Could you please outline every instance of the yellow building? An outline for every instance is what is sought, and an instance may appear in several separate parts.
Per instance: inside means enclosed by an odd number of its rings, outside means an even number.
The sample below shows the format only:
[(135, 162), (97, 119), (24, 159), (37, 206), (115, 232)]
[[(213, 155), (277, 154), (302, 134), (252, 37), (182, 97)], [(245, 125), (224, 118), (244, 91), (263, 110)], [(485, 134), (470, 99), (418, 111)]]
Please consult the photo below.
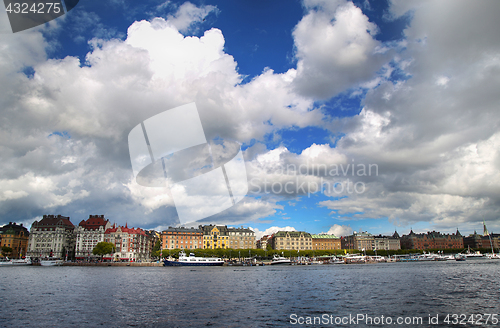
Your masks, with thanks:
[(205, 225), (207, 226), (202, 226), (198, 227), (203, 231), (203, 249), (213, 249), (220, 248), (225, 249), (229, 248), (229, 237), (228, 230), (227, 226)]
[(18, 225), (15, 223), (9, 222), (9, 224), (4, 226), (0, 228), (0, 247), (6, 246), (12, 249), (12, 252), (8, 255), (13, 258), (19, 258), (26, 255), (28, 245), (29, 233), (27, 229), (22, 225)]

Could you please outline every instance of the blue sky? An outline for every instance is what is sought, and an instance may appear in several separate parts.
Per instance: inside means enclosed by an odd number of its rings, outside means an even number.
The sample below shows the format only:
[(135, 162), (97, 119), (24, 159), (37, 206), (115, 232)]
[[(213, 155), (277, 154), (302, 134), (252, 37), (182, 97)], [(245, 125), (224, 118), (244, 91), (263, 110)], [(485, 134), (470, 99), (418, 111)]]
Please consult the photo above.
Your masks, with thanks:
[[(212, 150), (223, 159), (235, 155), (234, 140), (242, 145), (250, 188), (244, 200), (204, 222), (253, 227), (259, 235), (285, 228), (343, 235), (359, 230), (384, 234), (413, 231), (472, 232), (485, 220), (491, 232), (500, 229), (499, 148), (498, 78), (500, 37), (496, 35), (498, 7), (494, 1), (475, 3), (464, 1), (416, 2), (408, 1), (326, 1), (322, 0), (286, 1), (83, 1), (62, 17), (42, 26), (11, 34), (5, 12), (0, 16), (2, 51), (0, 55), (2, 122), (0, 184), (0, 225), (14, 220), (28, 225), (45, 214), (69, 215), (75, 225), (90, 214), (103, 214), (113, 222), (146, 228), (162, 229), (179, 223), (171, 191), (138, 186), (132, 173), (127, 142), (128, 133), (140, 122), (163, 111), (196, 101), (207, 139), (216, 141)], [(377, 165), (377, 174), (333, 174), (333, 169), (344, 170)], [(359, 192), (326, 192), (315, 189), (324, 184), (338, 188), (357, 184)], [(294, 191), (273, 190), (263, 193), (264, 187), (288, 185)], [(328, 174), (314, 173), (314, 167), (326, 167)], [(286, 168), (310, 168), (302, 173)]]

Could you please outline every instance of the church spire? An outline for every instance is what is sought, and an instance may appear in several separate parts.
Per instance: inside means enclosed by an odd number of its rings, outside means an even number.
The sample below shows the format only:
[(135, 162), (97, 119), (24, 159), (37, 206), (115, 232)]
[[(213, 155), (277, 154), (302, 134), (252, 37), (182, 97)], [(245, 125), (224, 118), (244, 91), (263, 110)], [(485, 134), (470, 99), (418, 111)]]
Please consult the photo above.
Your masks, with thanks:
[(483, 220), (483, 236), (488, 236), (489, 234), (489, 233), (485, 224), (484, 218)]

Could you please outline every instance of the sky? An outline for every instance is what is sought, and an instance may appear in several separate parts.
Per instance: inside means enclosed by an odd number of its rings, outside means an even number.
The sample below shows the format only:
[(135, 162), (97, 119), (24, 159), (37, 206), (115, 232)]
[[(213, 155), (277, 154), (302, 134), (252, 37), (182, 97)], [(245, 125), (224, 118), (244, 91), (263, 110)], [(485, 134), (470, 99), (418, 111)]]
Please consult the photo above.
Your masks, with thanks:
[(298, 230), (342, 236), (359, 230), (379, 234), (437, 231), (445, 233), (482, 231), (483, 219), (491, 232), (500, 232), (500, 116), (498, 91), (500, 87), (500, 8), (497, 1), (373, 1), (315, 0), (169, 1), (83, 0), (67, 14), (41, 26), (12, 34), (3, 6), (0, 13), (0, 225), (15, 222), (29, 226), (45, 214), (69, 216), (74, 225), (94, 214), (104, 214), (112, 223), (157, 230), (181, 224), (170, 188), (155, 188), (138, 185), (132, 170), (128, 141), (128, 133), (147, 118), (194, 101), (216, 162), (224, 163), (242, 148), (249, 189), (244, 199), (220, 213), (190, 224), (223, 224), (253, 228), (258, 237), (279, 230)]

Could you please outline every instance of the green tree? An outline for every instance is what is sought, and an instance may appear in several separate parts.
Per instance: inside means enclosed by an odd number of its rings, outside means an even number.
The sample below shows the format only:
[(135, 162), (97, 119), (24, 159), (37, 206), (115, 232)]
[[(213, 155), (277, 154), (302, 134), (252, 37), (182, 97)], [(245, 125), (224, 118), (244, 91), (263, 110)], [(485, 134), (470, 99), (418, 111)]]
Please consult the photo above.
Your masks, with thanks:
[(115, 249), (115, 248), (114, 244), (107, 242), (99, 242), (94, 248), (92, 252), (95, 255), (100, 255), (102, 260), (103, 255), (107, 254), (114, 253)]
[(11, 247), (6, 246), (2, 246), (1, 251), (4, 256), (7, 256), (11, 254), (13, 250)]
[(152, 249), (152, 254), (150, 254), (154, 257), (159, 257), (161, 252), (160, 253), (161, 247), (161, 241), (159, 240), (158, 239)]

